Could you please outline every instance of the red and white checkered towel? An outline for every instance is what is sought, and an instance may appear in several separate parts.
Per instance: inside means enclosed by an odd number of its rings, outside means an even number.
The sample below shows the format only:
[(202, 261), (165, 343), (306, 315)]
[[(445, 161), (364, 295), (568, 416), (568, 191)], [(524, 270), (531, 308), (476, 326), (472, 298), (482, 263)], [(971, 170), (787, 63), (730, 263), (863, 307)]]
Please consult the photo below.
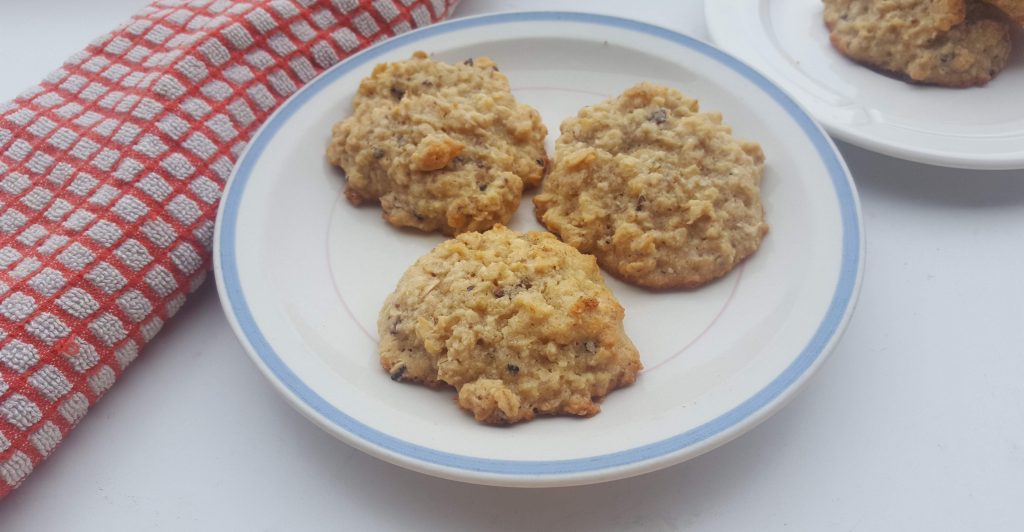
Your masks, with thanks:
[(159, 0), (96, 41), (15, 100), (0, 105), (0, 499), (19, 485), (90, 409), (203, 280), (210, 266), (215, 214), (224, 183), (247, 140), (277, 106), (317, 74), (367, 45), (447, 17), (459, 0)]

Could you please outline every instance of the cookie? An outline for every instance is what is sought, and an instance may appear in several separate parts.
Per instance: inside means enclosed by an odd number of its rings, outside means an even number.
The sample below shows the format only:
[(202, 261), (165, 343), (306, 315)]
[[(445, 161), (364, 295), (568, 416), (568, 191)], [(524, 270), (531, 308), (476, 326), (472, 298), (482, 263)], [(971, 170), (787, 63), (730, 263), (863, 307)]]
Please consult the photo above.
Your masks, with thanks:
[(735, 140), (719, 113), (699, 111), (699, 103), (676, 90), (644, 82), (625, 91), (622, 95), (586, 108), (562, 123), (552, 170), (544, 183), (543, 191), (534, 198), (537, 216), (543, 225), (582, 252), (595, 255), (603, 268), (625, 281), (651, 288), (696, 287), (723, 275), (756, 250), (767, 230), (759, 191), (765, 156), (757, 143)]
[(449, 234), (490, 229), (496, 223), (506, 223), (518, 207), (524, 187), (537, 186), (543, 177), (548, 162), (543, 144), (547, 131), (537, 111), (516, 101), (510, 91), (509, 82), (490, 58), (480, 57), (455, 65), (432, 61), (424, 52), (416, 52), (410, 60), (377, 65), (371, 76), (363, 80), (354, 99), (352, 116), (334, 126), (327, 154), (329, 162), (342, 168), (347, 178), (345, 195), (353, 205), (379, 201), (385, 219), (393, 225)]
[(1011, 43), (1009, 25), (996, 10), (980, 3), (948, 0), (825, 0), (824, 20), (830, 32), (830, 41), (838, 51), (857, 62), (897, 75), (908, 81), (952, 87), (965, 87), (985, 84), (1007, 65)]
[(450, 385), (458, 390), (458, 404), (486, 424), (507, 424), (526, 421), (538, 415), (568, 414), (588, 417), (601, 411), (598, 401), (614, 389), (633, 383), (642, 367), (637, 351), (623, 330), (624, 311), (603, 280), (593, 257), (584, 255), (545, 232), (519, 233), (498, 225), (485, 233), (466, 232), (437, 246), (407, 270), (379, 314), (380, 362), (393, 380), (418, 382), (433, 386)]
[[(885, 38), (900, 41), (906, 45), (923, 45), (965, 21), (967, 12), (967, 0), (823, 0), (825, 5), (824, 16), (826, 26), (834, 32), (840, 33), (844, 42), (859, 37), (864, 40)], [(885, 51), (880, 49), (875, 53), (880, 55)]]
[(1018, 25), (1024, 26), (1024, 0), (982, 0), (996, 7), (1012, 19)]

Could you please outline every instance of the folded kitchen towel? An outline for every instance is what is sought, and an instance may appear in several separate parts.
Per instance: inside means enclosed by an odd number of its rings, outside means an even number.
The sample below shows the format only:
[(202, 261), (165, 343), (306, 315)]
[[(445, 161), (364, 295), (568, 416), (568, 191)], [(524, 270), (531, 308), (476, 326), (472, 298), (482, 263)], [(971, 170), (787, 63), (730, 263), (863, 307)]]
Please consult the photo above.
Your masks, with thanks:
[(231, 168), (251, 135), (280, 103), (323, 70), (373, 43), (447, 17), (458, 0), (159, 0), (69, 59), (65, 64), (11, 102), (0, 104), (0, 499), (17, 487), (58, 445), (204, 279), (211, 263), (211, 248), (217, 204)]

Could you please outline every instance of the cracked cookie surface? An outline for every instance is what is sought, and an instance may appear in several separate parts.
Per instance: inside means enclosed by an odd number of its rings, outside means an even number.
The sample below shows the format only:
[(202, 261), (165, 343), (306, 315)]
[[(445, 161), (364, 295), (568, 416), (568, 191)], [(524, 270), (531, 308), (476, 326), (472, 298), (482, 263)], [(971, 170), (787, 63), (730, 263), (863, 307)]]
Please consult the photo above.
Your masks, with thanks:
[(466, 232), (437, 246), (407, 270), (381, 310), (378, 323), (381, 364), (394, 380), (418, 382), (434, 386), (449, 384), (458, 390), (458, 405), (471, 412), (478, 421), (495, 425), (527, 421), (538, 415), (568, 414), (588, 417), (601, 411), (598, 401), (614, 389), (633, 383), (642, 366), (637, 351), (623, 330), (624, 310), (605, 284), (593, 256), (586, 256), (545, 232), (518, 233), (499, 225), (485, 233)]
[(343, 169), (347, 178), (345, 194), (352, 204), (379, 201), (385, 219), (393, 225), (446, 234), (485, 230), (497, 223), (506, 223), (518, 207), (523, 189), (538, 185), (548, 164), (543, 144), (547, 131), (535, 109), (514, 100), (508, 81), (490, 58), (480, 57), (454, 65), (433, 61), (424, 52), (416, 52), (410, 60), (377, 65), (371, 76), (363, 80), (354, 99), (352, 116), (334, 126), (327, 154), (329, 162)]
[(699, 112), (698, 102), (673, 89), (644, 82), (625, 91), (622, 95), (586, 108), (562, 123), (551, 174), (545, 180), (543, 191), (534, 198), (537, 218), (561, 239), (585, 253), (594, 254), (603, 268), (628, 282), (652, 288), (696, 287), (723, 275), (756, 250), (767, 230), (759, 191), (765, 156), (757, 143), (735, 140), (717, 112)]

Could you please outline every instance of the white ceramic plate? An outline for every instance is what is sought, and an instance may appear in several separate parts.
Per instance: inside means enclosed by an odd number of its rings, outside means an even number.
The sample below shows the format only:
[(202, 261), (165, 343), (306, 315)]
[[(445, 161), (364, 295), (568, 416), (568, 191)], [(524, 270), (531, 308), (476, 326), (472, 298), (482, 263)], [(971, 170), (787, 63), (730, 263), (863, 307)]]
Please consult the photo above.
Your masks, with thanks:
[[(397, 37), (336, 66), (295, 94), (259, 131), (238, 164), (221, 204), (215, 250), (217, 279), (224, 307), (242, 342), (260, 368), (293, 405), (325, 430), (358, 448), (393, 463), (438, 476), (494, 485), (549, 486), (591, 483), (643, 473), (696, 456), (748, 430), (783, 405), (819, 365), (836, 342), (852, 310), (862, 271), (863, 242), (857, 197), (845, 166), (828, 138), (796, 104), (764, 78), (731, 57), (691, 38), (641, 23), (594, 15), (559, 13), (521, 13), (461, 19)], [(760, 140), (769, 160), (762, 190), (771, 230), (759, 252), (728, 276), (700, 290), (653, 293), (607, 279), (627, 311), (625, 326), (647, 367), (636, 385), (612, 393), (595, 418), (545, 418), (505, 429), (480, 425), (453, 404), (454, 393), (392, 382), (379, 366), (375, 321), (380, 306), (406, 268), (443, 238), (395, 229), (382, 221), (378, 207), (354, 208), (341, 198), (342, 178), (323, 158), (332, 123), (347, 116), (357, 84), (381, 61), (404, 59), (422, 48), (449, 62), (479, 55), (491, 55), (510, 78), (517, 98), (538, 108), (551, 131), (581, 107), (618, 93), (642, 79), (674, 86), (700, 98), (705, 108), (721, 110), (740, 137)], [(521, 230), (539, 229), (526, 198), (510, 226)]]
[(823, 5), (821, 0), (705, 0), (705, 12), (709, 32), (718, 46), (750, 64), (793, 96), (835, 137), (877, 152), (909, 160), (937, 165), (976, 169), (1005, 169), (1024, 168), (1024, 106), (1020, 102), (1024, 91), (1024, 43), (1018, 38), (1008, 67), (984, 87), (957, 89), (912, 85), (879, 73), (848, 60), (831, 47), (822, 19)]

